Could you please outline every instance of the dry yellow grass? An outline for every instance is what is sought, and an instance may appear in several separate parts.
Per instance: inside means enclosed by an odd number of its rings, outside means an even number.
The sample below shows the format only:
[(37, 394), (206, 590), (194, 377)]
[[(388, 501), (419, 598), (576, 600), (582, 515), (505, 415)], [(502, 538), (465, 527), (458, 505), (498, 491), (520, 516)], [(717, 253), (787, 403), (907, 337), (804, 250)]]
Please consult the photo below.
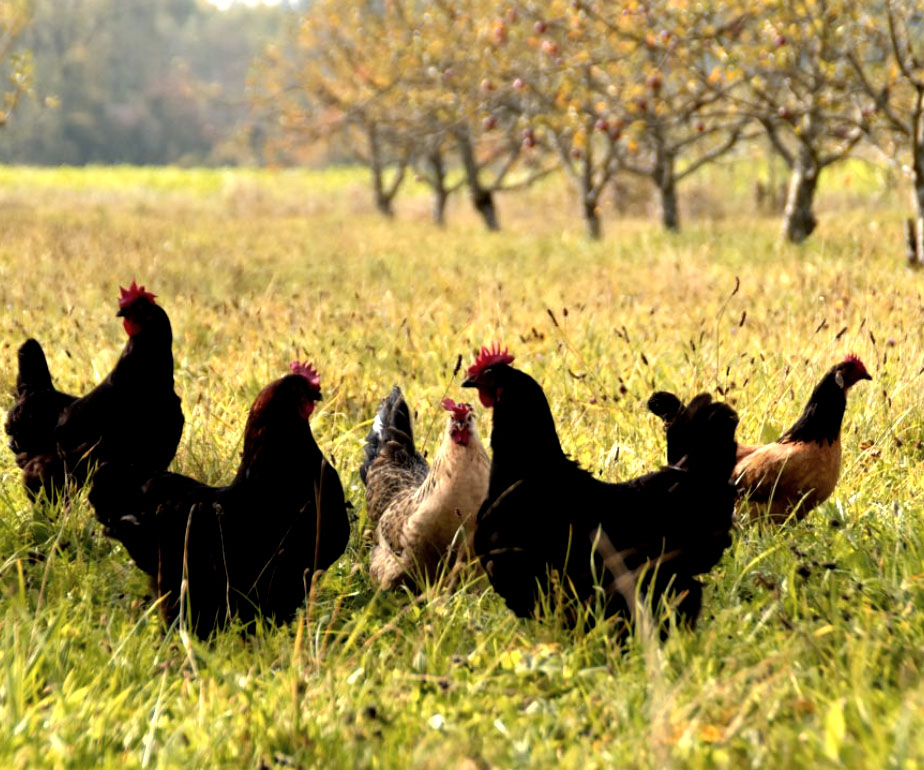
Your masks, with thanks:
[[(370, 215), (354, 176), (121, 170), (73, 172), (4, 171), (0, 175), (0, 323), (3, 357), (0, 392), (12, 392), (16, 348), (28, 334), (43, 342), (58, 386), (82, 392), (108, 372), (124, 342), (115, 311), (118, 286), (136, 278), (158, 294), (174, 325), (177, 386), (188, 421), (174, 468), (215, 484), (233, 474), (246, 411), (258, 390), (298, 356), (316, 362), (326, 396), (313, 416), (314, 435), (338, 468), (359, 517), (348, 554), (329, 573), (300, 623), (244, 639), (232, 631), (186, 650), (173, 630), (164, 635), (145, 597), (145, 584), (121, 549), (101, 536), (85, 501), (64, 512), (30, 509), (8, 451), (0, 459), (0, 763), (4, 766), (381, 766), (814, 766), (914, 766), (924, 760), (922, 560), (924, 302), (921, 275), (905, 271), (896, 209), (829, 211), (817, 237), (800, 250), (778, 246), (775, 221), (741, 217), (691, 224), (681, 236), (662, 235), (649, 221), (609, 221), (606, 241), (589, 245), (561, 196), (548, 190), (501, 200), (506, 233), (486, 235), (460, 206), (446, 232), (426, 223), (426, 200), (414, 197), (391, 223)], [(779, 531), (743, 530), (709, 582), (700, 629), (653, 648), (638, 639), (618, 651), (603, 627), (584, 635), (513, 618), (491, 591), (410, 598), (375, 595), (367, 577), (359, 464), (363, 439), (379, 398), (396, 382), (419, 409), (419, 438), (432, 450), (441, 395), (459, 396), (456, 360), (492, 339), (502, 341), (545, 387), (567, 451), (606, 479), (629, 478), (663, 461), (663, 434), (643, 406), (652, 389), (723, 392), (741, 413), (741, 440), (767, 439), (793, 421), (820, 375), (849, 349), (861, 355), (875, 379), (852, 392), (845, 425), (843, 476), (835, 495), (802, 525)]]

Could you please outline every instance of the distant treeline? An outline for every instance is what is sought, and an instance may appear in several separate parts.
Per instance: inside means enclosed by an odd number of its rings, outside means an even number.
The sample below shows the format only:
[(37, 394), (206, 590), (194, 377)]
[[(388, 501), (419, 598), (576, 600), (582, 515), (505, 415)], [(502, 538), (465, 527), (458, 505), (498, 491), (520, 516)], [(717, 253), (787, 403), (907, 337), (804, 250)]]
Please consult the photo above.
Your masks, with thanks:
[(35, 164), (209, 164), (259, 161), (262, 129), (251, 120), (246, 88), (248, 70), (261, 45), (281, 32), (291, 11), (287, 8), (237, 6), (225, 12), (198, 0), (35, 0), (32, 20), (20, 37), (17, 48), (33, 52), (34, 72), (32, 93), (23, 99), (0, 135), (0, 162)]

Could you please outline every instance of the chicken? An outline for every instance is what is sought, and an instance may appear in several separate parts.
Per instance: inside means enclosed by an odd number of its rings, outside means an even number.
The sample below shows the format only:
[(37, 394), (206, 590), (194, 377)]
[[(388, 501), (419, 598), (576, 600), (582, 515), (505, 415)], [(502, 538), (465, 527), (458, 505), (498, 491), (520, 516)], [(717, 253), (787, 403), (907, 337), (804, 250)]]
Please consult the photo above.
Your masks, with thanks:
[[(735, 488), (728, 482), (735, 460), (737, 414), (726, 404), (713, 403), (707, 394), (698, 395), (677, 415), (668, 438), (668, 453), (674, 461), (665, 468), (625, 482), (607, 483), (598, 480), (564, 455), (549, 405), (539, 383), (510, 365), (514, 357), (498, 347), (482, 349), (462, 386), (476, 387), (482, 404), (495, 410), (491, 442), (493, 455), (488, 495), (478, 514), (474, 546), (494, 588), (518, 616), (532, 616), (541, 591), (555, 598), (549, 573), (558, 572), (557, 583), (564, 598), (588, 603), (596, 597), (606, 614), (630, 619), (637, 616), (636, 589), (659, 617), (662, 596), (674, 607), (678, 621), (693, 626), (701, 609), (702, 586), (695, 576), (713, 569), (730, 543)], [(564, 606), (566, 619), (576, 621), (576, 606)]]
[(50, 498), (64, 489), (68, 479), (81, 487), (93, 463), (116, 462), (123, 466), (133, 466), (140, 475), (151, 475), (166, 470), (176, 452), (184, 422), (180, 400), (174, 391), (171, 325), (167, 313), (154, 302), (155, 296), (133, 281), (129, 289), (121, 289), (118, 311), (129, 339), (114, 369), (96, 388), (80, 399), (54, 390), (45, 356), (39, 343), (30, 338), (19, 349), (19, 374), (17, 380), (17, 401), (11, 410), (5, 426), (28, 492), (34, 497), (42, 489)]
[(53, 479), (64, 479), (64, 463), (58, 455), (55, 437), (55, 429), (62, 412), (78, 398), (59, 391), (54, 388), (45, 356), (40, 344), (33, 339), (28, 339), (18, 350), (17, 400), (9, 412), (5, 427), (6, 433), (10, 436), (9, 445), (15, 456), (17, 464), (23, 469), (23, 481), (29, 495), (34, 498), (43, 489), (50, 500), (55, 494)]
[(382, 589), (392, 589), (402, 584), (417, 588), (423, 579), (434, 580), (443, 564), (454, 557), (467, 558), (470, 552), (476, 513), (487, 492), (490, 462), (476, 430), (473, 409), (469, 404), (457, 404), (447, 397), (441, 404), (450, 413), (439, 449), (430, 468), (415, 447), (409, 410), (400, 389), (396, 386), (381, 404), (365, 444), (365, 459), (359, 473), (366, 487), (367, 514), (376, 531), (370, 566), (372, 578)]
[(733, 477), (740, 494), (748, 502), (752, 519), (764, 517), (778, 523), (785, 521), (791, 514), (800, 520), (832, 494), (839, 477), (842, 452), (840, 434), (848, 390), (859, 381), (872, 379), (862, 361), (852, 353), (828, 371), (814, 390), (799, 419), (775, 442), (759, 446), (740, 445)]
[(168, 624), (178, 617), (181, 609), (181, 586), (187, 577), (186, 606), (191, 627), (203, 638), (235, 616), (247, 624), (259, 614), (282, 623), (292, 618), (305, 599), (316, 571), (326, 569), (342, 555), (349, 539), (350, 525), (339, 475), (315, 444), (308, 419), (321, 395), (319, 374), (309, 365), (293, 363), (292, 373), (266, 386), (257, 397), (246, 422), (241, 463), (233, 481), (226, 487), (212, 487), (176, 473), (162, 473), (144, 481), (112, 464), (103, 465), (95, 475), (89, 499), (108, 535), (122, 542), (139, 568), (151, 576), (155, 593), (162, 599), (161, 610)]

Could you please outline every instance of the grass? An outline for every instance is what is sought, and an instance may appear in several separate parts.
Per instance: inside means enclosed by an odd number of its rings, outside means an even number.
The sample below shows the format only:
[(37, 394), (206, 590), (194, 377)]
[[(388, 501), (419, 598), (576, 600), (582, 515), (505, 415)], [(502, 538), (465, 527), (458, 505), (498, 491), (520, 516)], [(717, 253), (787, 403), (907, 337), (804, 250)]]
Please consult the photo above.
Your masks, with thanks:
[[(924, 423), (922, 399), (924, 304), (921, 276), (906, 272), (895, 201), (855, 208), (829, 187), (817, 236), (799, 250), (777, 244), (777, 222), (746, 215), (690, 222), (681, 236), (664, 235), (646, 220), (607, 220), (608, 239), (592, 245), (551, 189), (502, 199), (503, 234), (486, 235), (458, 201), (444, 233), (427, 224), (425, 198), (401, 199), (396, 223), (374, 216), (356, 172), (0, 169), (1, 392), (13, 391), (16, 349), (27, 334), (43, 341), (58, 386), (81, 393), (110, 369), (124, 342), (114, 311), (118, 285), (136, 278), (157, 293), (173, 320), (177, 385), (188, 421), (173, 468), (215, 484), (234, 474), (246, 411), (257, 392), (295, 357), (310, 357), (321, 371), (325, 396), (311, 420), (316, 438), (337, 467), (359, 517), (347, 553), (325, 576), (298, 622), (244, 636), (231, 629), (205, 645), (162, 629), (144, 580), (120, 546), (103, 537), (83, 497), (67, 511), (28, 505), (10, 452), (0, 453), (0, 766), (7, 767), (532, 767), (920, 767), (924, 762)], [(512, 617), (496, 594), (476, 582), (451, 595), (435, 589), (421, 597), (376, 594), (368, 578), (362, 489), (358, 476), (362, 442), (378, 400), (397, 382), (418, 410), (419, 440), (434, 450), (443, 392), (460, 396), (454, 365), (478, 344), (497, 339), (509, 344), (519, 364), (545, 386), (566, 450), (605, 479), (626, 479), (663, 462), (663, 433), (643, 405), (652, 388), (725, 393), (740, 412), (742, 441), (771, 438), (795, 418), (819, 376), (848, 349), (858, 351), (876, 379), (852, 392), (845, 423), (843, 476), (833, 498), (798, 526), (775, 530), (744, 528), (707, 582), (704, 614), (695, 633), (676, 632), (661, 646), (635, 636), (621, 649), (606, 624), (585, 633)]]

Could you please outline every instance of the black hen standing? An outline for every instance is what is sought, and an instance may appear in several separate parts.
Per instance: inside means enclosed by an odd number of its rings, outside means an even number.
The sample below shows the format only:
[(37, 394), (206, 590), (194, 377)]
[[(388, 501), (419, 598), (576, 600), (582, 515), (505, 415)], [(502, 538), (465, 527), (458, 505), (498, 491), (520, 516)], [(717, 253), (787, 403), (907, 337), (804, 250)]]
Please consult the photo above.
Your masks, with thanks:
[(145, 477), (166, 470), (175, 455), (184, 423), (180, 400), (174, 390), (171, 324), (165, 311), (154, 302), (155, 296), (133, 282), (130, 288), (121, 290), (119, 314), (129, 339), (114, 369), (96, 388), (80, 399), (55, 391), (41, 345), (31, 338), (20, 348), (17, 399), (5, 426), (28, 492), (33, 495), (43, 488), (49, 496), (64, 489), (68, 479), (82, 486), (93, 463), (116, 462)]
[(308, 419), (321, 395), (319, 377), (310, 365), (292, 364), (294, 373), (275, 381), (262, 390), (251, 408), (245, 429), (242, 458), (236, 477), (227, 487), (211, 487), (176, 473), (163, 473), (146, 480), (127, 475), (114, 465), (103, 465), (95, 477), (89, 499), (108, 534), (122, 542), (139, 568), (151, 576), (165, 619), (170, 623), (178, 616), (185, 561), (190, 624), (203, 639), (234, 615), (246, 623), (259, 614), (280, 622), (290, 619), (304, 602), (315, 570), (327, 569), (343, 552), (349, 538), (350, 526), (339, 475), (322, 454), (313, 437)]
[(54, 479), (64, 479), (64, 463), (58, 455), (55, 430), (62, 412), (75, 401), (78, 397), (55, 390), (43, 350), (37, 341), (29, 339), (18, 350), (17, 400), (8, 414), (5, 429), (10, 438), (9, 445), (16, 458), (16, 462), (23, 471), (23, 481), (29, 496), (36, 497), (42, 488), (50, 498), (54, 493)]
[(514, 358), (505, 351), (483, 349), (462, 385), (477, 388), (482, 404), (495, 410), (491, 441), (493, 455), (488, 496), (478, 514), (475, 548), (494, 587), (518, 616), (532, 616), (541, 590), (549, 593), (549, 574), (557, 571), (564, 594), (583, 602), (599, 595), (607, 615), (634, 616), (636, 591), (657, 610), (663, 594), (674, 595), (677, 618), (693, 626), (701, 608), (702, 585), (694, 576), (711, 570), (729, 544), (735, 493), (729, 479), (735, 460), (737, 415), (728, 405), (713, 403), (706, 393), (694, 398), (674, 422), (668, 442), (668, 455), (678, 459), (669, 466), (627, 482), (611, 483), (600, 482), (567, 457), (561, 447), (550, 408), (541, 387), (530, 376), (510, 366)]

